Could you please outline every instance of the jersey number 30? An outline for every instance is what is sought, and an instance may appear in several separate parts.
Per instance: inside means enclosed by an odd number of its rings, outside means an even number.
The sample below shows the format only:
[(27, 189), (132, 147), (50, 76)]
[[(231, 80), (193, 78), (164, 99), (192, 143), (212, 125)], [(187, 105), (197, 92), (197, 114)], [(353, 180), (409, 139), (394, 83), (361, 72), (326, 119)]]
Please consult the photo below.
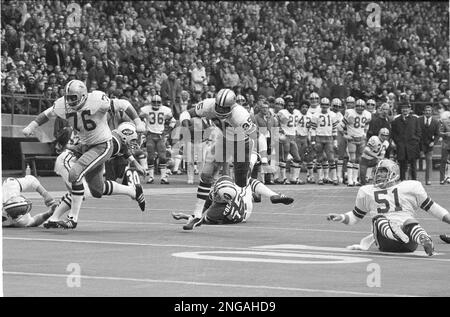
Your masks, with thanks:
[[(374, 194), (375, 202), (379, 204), (384, 204), (384, 208), (378, 207), (376, 212), (381, 213), (387, 213), (390, 209), (390, 205), (389, 200), (382, 196), (385, 195), (389, 195), (388, 191), (389, 190), (385, 189), (383, 190), (375, 191)], [(403, 210), (402, 209), (400, 205), (398, 193), (398, 189), (395, 187), (392, 191), (393, 197), (394, 197), (395, 209), (396, 212)]]

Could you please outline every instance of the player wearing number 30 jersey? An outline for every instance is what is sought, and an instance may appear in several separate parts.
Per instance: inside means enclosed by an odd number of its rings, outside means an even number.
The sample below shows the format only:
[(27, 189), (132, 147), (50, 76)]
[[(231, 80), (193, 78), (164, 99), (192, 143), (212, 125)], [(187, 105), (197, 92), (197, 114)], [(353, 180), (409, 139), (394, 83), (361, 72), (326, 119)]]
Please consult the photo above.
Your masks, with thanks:
[[(26, 136), (31, 135), (34, 129), (38, 126), (43, 124), (53, 117), (58, 117), (68, 120), (73, 129), (78, 132), (78, 136), (80, 141), (73, 150), (78, 153), (79, 158), (69, 171), (68, 179), (71, 184), (72, 201), (71, 208), (67, 221), (63, 221), (55, 222), (55, 227), (74, 228), (77, 226), (78, 216), (83, 199), (84, 189), (82, 179), (85, 178), (91, 193), (95, 197), (101, 197), (104, 191), (103, 173), (104, 163), (111, 157), (113, 150), (111, 141), (112, 137), (111, 131), (107, 122), (107, 113), (111, 106), (110, 99), (102, 91), (94, 91), (89, 94), (84, 83), (78, 80), (72, 80), (65, 85), (65, 96), (56, 100), (53, 106), (37, 116), (23, 131)], [(131, 119), (135, 121), (138, 128), (138, 132), (143, 132), (143, 125), (135, 110)]]
[(397, 163), (388, 159), (382, 159), (377, 165), (374, 171), (374, 178), (375, 184), (362, 186), (358, 192), (354, 209), (344, 214), (329, 214), (326, 219), (352, 225), (356, 223), (368, 214), (372, 216), (373, 237), (381, 252), (413, 252), (419, 244), (423, 246), (426, 253), (431, 256), (435, 250), (430, 237), (414, 217), (419, 209), (426, 211), (440, 220), (450, 224), (450, 213), (431, 199), (428, 195), (420, 182), (411, 180), (400, 182), (399, 169)]

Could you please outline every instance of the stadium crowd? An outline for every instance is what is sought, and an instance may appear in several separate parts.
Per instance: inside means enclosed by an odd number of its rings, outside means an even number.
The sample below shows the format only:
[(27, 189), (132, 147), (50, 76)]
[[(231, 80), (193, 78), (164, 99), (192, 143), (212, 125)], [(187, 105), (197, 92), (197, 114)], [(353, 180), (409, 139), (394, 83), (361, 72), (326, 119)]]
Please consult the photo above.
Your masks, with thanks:
[[(381, 9), (381, 28), (368, 27), (366, 7), (370, 2), (312, 2), (238, 1), (234, 2), (170, 1), (123, 1), (120, 7), (109, 1), (79, 1), (75, 5), (69, 1), (4, 1), (1, 9), (2, 15), (1, 74), (2, 112), (12, 112), (9, 95), (32, 94), (46, 97), (40, 110), (36, 101), (31, 104), (31, 115), (52, 105), (52, 101), (64, 94), (64, 86), (70, 79), (78, 79), (84, 82), (90, 90), (102, 90), (110, 96), (129, 100), (136, 110), (151, 103), (152, 96), (161, 95), (162, 104), (170, 108), (175, 119), (194, 103), (213, 95), (222, 88), (230, 88), (245, 98), (246, 107), (256, 115), (267, 107), (274, 109), (276, 99), (290, 95), (297, 108), (315, 92), (321, 98), (340, 99), (342, 103), (351, 95), (355, 100), (376, 101), (371, 113), (388, 103), (390, 120), (399, 112), (397, 105), (423, 102), (422, 107), (415, 107), (416, 114), (422, 115), (426, 103), (439, 104), (442, 110), (449, 110), (449, 57), (448, 2), (378, 2)], [(16, 98), (14, 113), (27, 112), (20, 98)]]

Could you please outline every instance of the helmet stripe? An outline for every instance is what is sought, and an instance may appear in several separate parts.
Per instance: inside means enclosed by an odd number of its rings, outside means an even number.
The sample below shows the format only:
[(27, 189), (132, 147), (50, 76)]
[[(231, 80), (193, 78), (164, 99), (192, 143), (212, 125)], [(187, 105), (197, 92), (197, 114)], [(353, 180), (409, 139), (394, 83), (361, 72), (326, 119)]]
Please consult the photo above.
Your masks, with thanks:
[(226, 99), (227, 94), (228, 96), (229, 90), (227, 89), (225, 90), (224, 90), (219, 100), (219, 106), (222, 107), (223, 107), (224, 103)]

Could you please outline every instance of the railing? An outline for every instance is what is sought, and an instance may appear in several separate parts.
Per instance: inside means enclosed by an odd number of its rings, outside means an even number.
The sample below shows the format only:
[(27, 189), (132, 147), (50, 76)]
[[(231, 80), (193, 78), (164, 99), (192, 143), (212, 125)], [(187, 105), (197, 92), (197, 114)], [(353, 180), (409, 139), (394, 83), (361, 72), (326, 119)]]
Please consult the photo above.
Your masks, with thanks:
[(46, 97), (46, 96), (39, 94), (1, 94), (2, 106), (2, 113), (11, 114), (11, 125), (14, 121), (14, 114), (19, 114), (36, 115), (40, 113), (47, 108), (52, 105), (55, 99)]

